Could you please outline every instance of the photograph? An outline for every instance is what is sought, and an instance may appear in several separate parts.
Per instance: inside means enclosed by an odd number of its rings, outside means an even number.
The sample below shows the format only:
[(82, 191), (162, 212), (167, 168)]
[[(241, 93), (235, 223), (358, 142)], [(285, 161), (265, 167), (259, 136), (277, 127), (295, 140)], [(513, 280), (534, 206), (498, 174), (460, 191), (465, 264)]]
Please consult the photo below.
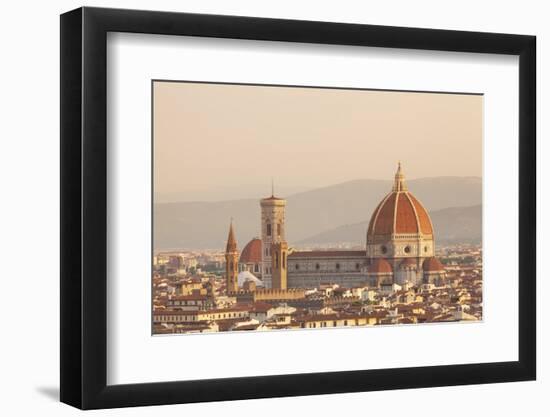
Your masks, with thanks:
[(482, 185), (483, 181), (483, 94), (464, 92), (441, 92), (203, 82), (183, 80), (152, 80), (152, 300), (152, 335), (363, 327), (365, 331), (374, 326), (445, 324), (483, 321)]

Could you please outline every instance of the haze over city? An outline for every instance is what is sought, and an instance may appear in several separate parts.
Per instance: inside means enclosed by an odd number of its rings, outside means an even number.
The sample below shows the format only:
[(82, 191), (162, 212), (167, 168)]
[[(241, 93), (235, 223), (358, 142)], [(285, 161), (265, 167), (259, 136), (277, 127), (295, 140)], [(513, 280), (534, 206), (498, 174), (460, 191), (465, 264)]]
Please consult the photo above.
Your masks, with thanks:
[(483, 97), (478, 95), (439, 94), (334, 89), (274, 87), (168, 82), (154, 82), (154, 189), (159, 201), (218, 201), (230, 199), (231, 193), (238, 198), (257, 197), (264, 186), (264, 194), (269, 191), (271, 179), (275, 178), (277, 189), (284, 195), (359, 179), (387, 179), (391, 177), (398, 159), (405, 160), (408, 179), (445, 176), (482, 177), (482, 115)]

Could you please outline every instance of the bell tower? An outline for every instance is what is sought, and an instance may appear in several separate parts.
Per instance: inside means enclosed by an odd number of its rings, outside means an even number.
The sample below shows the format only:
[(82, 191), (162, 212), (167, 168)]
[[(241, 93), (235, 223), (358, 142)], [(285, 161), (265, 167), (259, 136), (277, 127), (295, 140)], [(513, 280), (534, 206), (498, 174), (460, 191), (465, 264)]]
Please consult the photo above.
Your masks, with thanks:
[(225, 271), (226, 275), (226, 289), (227, 293), (237, 292), (239, 288), (238, 285), (238, 262), (239, 254), (237, 248), (237, 244), (234, 233), (232, 220), (231, 220), (227, 242), (225, 255), (226, 265)]
[[(276, 197), (272, 188), (272, 196), (260, 200), (261, 212), (261, 229), (262, 251), (262, 279), (266, 288), (276, 288), (273, 279), (275, 272), (275, 265), (281, 265), (284, 256), (284, 279), (281, 275), (277, 275), (277, 281), (276, 285), (280, 286), (284, 280), (284, 288), (286, 288), (286, 260), (288, 248), (285, 233), (285, 214), (286, 200)], [(279, 251), (279, 258), (276, 264), (274, 259), (275, 251)], [(282, 269), (278, 269), (277, 274), (283, 273)], [(280, 243), (280, 246), (274, 245)]]
[(288, 246), (286, 241), (281, 241), (272, 244), (272, 289), (287, 290), (287, 264)]

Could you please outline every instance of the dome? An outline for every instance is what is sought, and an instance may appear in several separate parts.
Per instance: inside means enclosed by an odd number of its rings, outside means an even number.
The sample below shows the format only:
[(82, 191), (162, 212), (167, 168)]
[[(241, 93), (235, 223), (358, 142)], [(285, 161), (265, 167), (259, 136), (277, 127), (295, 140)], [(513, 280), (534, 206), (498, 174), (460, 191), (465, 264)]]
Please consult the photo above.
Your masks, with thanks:
[(437, 272), (444, 271), (444, 267), (438, 259), (434, 257), (430, 257), (425, 260), (423, 264), (423, 270), (426, 272)]
[(405, 258), (399, 265), (401, 269), (410, 268), (415, 268), (416, 270), (417, 265), (417, 261), (413, 258)]
[(238, 284), (241, 288), (246, 281), (251, 281), (255, 283), (258, 287), (263, 287), (264, 285), (263, 281), (259, 279), (249, 271), (243, 271), (238, 274)]
[(382, 258), (378, 258), (373, 261), (372, 265), (368, 268), (368, 272), (371, 273), (379, 273), (383, 274), (388, 273), (392, 273), (392, 268), (388, 261)]
[(240, 257), (239, 263), (245, 264), (254, 263), (252, 264), (261, 263), (262, 257), (262, 242), (260, 238), (255, 238), (248, 242), (242, 251)]
[(376, 208), (373, 213), (370, 220), (367, 233), (367, 240), (372, 241), (375, 236), (385, 236), (397, 234), (412, 234), (433, 235), (433, 227), (429, 216), (426, 210), (420, 202), (407, 189), (401, 169), (401, 165), (399, 163), (392, 192), (385, 196)]

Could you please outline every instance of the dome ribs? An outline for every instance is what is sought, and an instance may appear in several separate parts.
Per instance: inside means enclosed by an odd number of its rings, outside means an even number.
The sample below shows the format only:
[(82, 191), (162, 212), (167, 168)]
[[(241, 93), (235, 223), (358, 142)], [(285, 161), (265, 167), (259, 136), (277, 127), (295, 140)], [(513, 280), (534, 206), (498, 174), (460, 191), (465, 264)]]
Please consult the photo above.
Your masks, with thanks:
[(375, 224), (381, 208), (389, 197), (393, 194), (392, 193), (388, 193), (377, 206), (372, 215), (369, 224), (367, 232), (368, 236), (374, 234), (374, 226)]
[(397, 193), (391, 193), (387, 199), (384, 202), (378, 213), (377, 217), (374, 221), (373, 234), (378, 235), (388, 235), (393, 233), (394, 225), (394, 213), (397, 196)]
[(409, 193), (401, 192), (398, 195), (397, 208), (395, 222), (395, 229), (394, 233), (400, 234), (401, 233), (419, 233), (417, 218), (413, 205), (408, 197)]
[(408, 196), (412, 203), (414, 204), (417, 215), (421, 233), (428, 235), (433, 235), (433, 228), (430, 217), (425, 209), (422, 205), (412, 194), (408, 193)]
[(432, 235), (433, 231), (430, 218), (426, 210), (416, 198), (409, 191), (394, 191), (384, 198), (374, 212), (369, 223), (368, 232), (368, 236), (372, 237), (376, 235), (407, 234), (419, 234)]

